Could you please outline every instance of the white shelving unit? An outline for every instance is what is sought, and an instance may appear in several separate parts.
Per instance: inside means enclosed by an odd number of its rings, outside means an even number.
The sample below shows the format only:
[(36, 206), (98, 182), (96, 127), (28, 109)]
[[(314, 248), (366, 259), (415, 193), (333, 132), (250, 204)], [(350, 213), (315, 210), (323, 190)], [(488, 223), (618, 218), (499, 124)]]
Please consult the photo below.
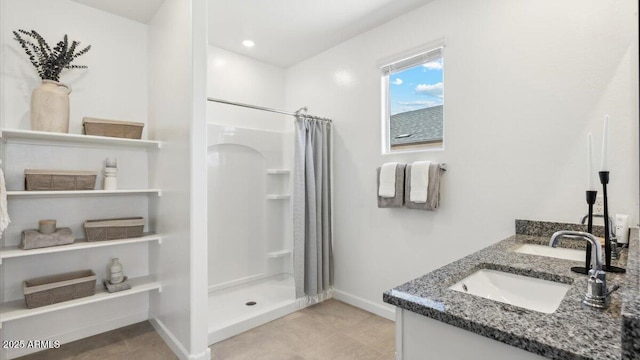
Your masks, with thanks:
[[(206, 351), (206, 316), (194, 318), (182, 314), (207, 312), (206, 303), (197, 297), (206, 295), (206, 277), (196, 276), (207, 269), (206, 256), (205, 221), (193, 216), (206, 207), (206, 152), (195, 151), (206, 147), (206, 103), (193, 100), (206, 97), (206, 88), (195, 84), (206, 78), (206, 61), (194, 64), (191, 57), (206, 57), (206, 42), (198, 41), (191, 47), (191, 40), (206, 37), (206, 1), (170, 2), (155, 1), (144, 8), (144, 17), (126, 5), (113, 7), (110, 0), (74, 1), (37, 1), (38, 6), (23, 0), (1, 0), (3, 33), (32, 24), (34, 20), (56, 13), (57, 22), (39, 30), (48, 41), (54, 41), (69, 30), (68, 24), (80, 15), (84, 21), (75, 24), (69, 36), (95, 48), (80, 60), (89, 70), (71, 70), (59, 79), (71, 86), (69, 128), (73, 135), (30, 130), (30, 101), (32, 92), (40, 83), (37, 73), (16, 41), (7, 35), (2, 38), (0, 74), (2, 108), (0, 112), (0, 159), (8, 191), (8, 209), (12, 222), (0, 239), (0, 329), (1, 339), (58, 339), (65, 343), (147, 319), (157, 319), (159, 332), (180, 358), (196, 358)], [(21, 281), (28, 279), (78, 270), (94, 270), (99, 282), (109, 277), (108, 264), (114, 256), (119, 258), (127, 276), (134, 280), (132, 290), (111, 294), (101, 291), (94, 296), (27, 311), (22, 305)], [(82, 238), (82, 222), (89, 219), (102, 219), (134, 216), (145, 217), (145, 231), (161, 233), (140, 238), (94, 243), (79, 241), (69, 245), (23, 252), (14, 247), (20, 242), (21, 229), (38, 228), (38, 219), (55, 219), (59, 226), (69, 227), (76, 238)], [(118, 162), (118, 188), (128, 190), (77, 192), (24, 192), (24, 169), (37, 169), (102, 171), (105, 158), (116, 158)], [(143, 140), (81, 135), (83, 116), (144, 123)], [(0, 360), (10, 360), (42, 349), (0, 349)], [(173, 282), (198, 284), (187, 291), (165, 284), (166, 269)], [(189, 69), (189, 73), (166, 77), (166, 68)], [(95, 189), (103, 189), (103, 176), (98, 176)]]
[(127, 280), (131, 283), (132, 288), (128, 290), (112, 293), (108, 293), (101, 284), (97, 287), (95, 295), (31, 309), (26, 308), (25, 300), (17, 300), (4, 303), (0, 305), (0, 323), (11, 321), (74, 307), (136, 294), (156, 290), (161, 291), (163, 286), (152, 276), (142, 276), (144, 277), (134, 278)]
[(6, 129), (0, 129), (0, 136), (4, 141), (9, 140), (21, 140), (31, 142), (47, 142), (64, 143), (68, 145), (91, 145), (102, 146), (106, 145), (110, 146), (155, 149), (160, 149), (163, 144), (159, 141), (145, 140), (122, 138), (109, 137), (86, 135), (58, 133), (35, 131), (26, 130)]
[[(161, 142), (155, 141), (117, 138), (8, 129), (0, 129), (0, 136), (3, 148), (12, 144), (40, 146), (53, 146), (52, 151), (59, 147), (89, 147), (106, 150), (115, 149), (129, 151), (152, 151), (162, 148)], [(130, 290), (112, 293), (108, 293), (101, 284), (97, 284), (96, 294), (91, 296), (58, 303), (33, 309), (27, 309), (23, 298), (0, 303), (0, 329), (3, 322), (12, 321), (56, 311), (155, 290), (161, 291), (161, 285), (152, 274), (143, 276), (128, 279), (132, 286)], [(26, 261), (34, 261), (27, 258), (37, 256), (53, 256), (65, 252), (83, 250), (88, 251), (99, 248), (125, 246), (131, 244), (156, 242), (162, 244), (162, 236), (158, 234), (148, 233), (141, 237), (125, 239), (91, 242), (78, 238), (73, 244), (27, 250), (21, 249), (17, 246), (8, 246), (0, 247), (0, 264), (4, 269), (11, 260), (22, 258)], [(162, 190), (153, 188), (138, 189), (63, 191), (7, 191), (8, 200), (17, 200), (22, 198), (97, 197), (115, 197), (139, 195), (162, 196)], [(44, 199), (43, 206), (49, 206), (55, 208), (56, 203)], [(11, 161), (3, 150), (4, 161), (7, 163)], [(30, 216), (22, 212), (19, 216), (25, 217)], [(90, 215), (91, 209), (87, 208), (87, 215)], [(97, 205), (101, 200), (96, 200)], [(73, 151), (84, 151), (80, 149)]]
[(66, 245), (56, 246), (26, 250), (21, 249), (17, 246), (13, 246), (0, 248), (0, 264), (2, 264), (3, 259), (7, 259), (28, 256), (40, 255), (61, 252), (90, 249), (95, 248), (130, 244), (156, 241), (161, 244), (162, 242), (162, 237), (155, 234), (147, 234), (142, 237), (114, 240), (88, 242), (86, 239), (77, 239), (74, 243)]
[(114, 195), (127, 195), (150, 194), (154, 194), (158, 196), (162, 196), (162, 191), (159, 189), (120, 189), (116, 190), (89, 190), (67, 191), (7, 191), (7, 197), (46, 197), (69, 196), (91, 196)]

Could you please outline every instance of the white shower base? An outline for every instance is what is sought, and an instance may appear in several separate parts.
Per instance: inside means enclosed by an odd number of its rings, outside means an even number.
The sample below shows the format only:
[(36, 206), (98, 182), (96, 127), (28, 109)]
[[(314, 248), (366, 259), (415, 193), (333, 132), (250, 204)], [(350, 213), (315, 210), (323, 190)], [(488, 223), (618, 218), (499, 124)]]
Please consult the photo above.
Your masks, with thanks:
[[(210, 345), (291, 313), (299, 309), (298, 303), (295, 298), (295, 286), (293, 277), (289, 275), (279, 275), (279, 276), (256, 281), (209, 293), (208, 312), (208, 340)], [(257, 305), (249, 306), (245, 304), (250, 301), (255, 301)]]

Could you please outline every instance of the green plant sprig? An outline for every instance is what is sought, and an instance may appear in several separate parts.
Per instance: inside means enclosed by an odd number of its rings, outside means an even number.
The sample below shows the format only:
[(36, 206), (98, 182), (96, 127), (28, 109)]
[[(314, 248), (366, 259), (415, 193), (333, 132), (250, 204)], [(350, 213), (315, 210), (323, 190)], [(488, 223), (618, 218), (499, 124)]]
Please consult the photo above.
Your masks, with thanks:
[(85, 54), (91, 49), (91, 45), (77, 51), (80, 42), (74, 41), (69, 44), (68, 37), (65, 33), (63, 40), (58, 42), (52, 49), (42, 36), (34, 30), (28, 31), (20, 29), (17, 32), (13, 30), (14, 39), (19, 42), (25, 53), (29, 56), (29, 60), (36, 69), (41, 79), (48, 80), (59, 81), (61, 72), (65, 69), (84, 69), (88, 66), (71, 64), (77, 58)]

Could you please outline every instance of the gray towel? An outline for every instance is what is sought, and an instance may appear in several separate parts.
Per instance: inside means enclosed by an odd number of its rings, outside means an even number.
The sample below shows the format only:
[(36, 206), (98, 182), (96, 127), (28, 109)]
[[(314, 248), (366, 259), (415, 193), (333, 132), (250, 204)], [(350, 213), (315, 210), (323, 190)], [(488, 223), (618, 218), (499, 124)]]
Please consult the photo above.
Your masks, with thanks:
[(127, 281), (127, 277), (125, 275), (123, 282), (116, 284), (111, 284), (108, 280), (104, 280), (103, 283), (105, 287), (109, 293), (117, 292), (131, 289), (132, 285)]
[(67, 227), (63, 228), (58, 228), (53, 234), (43, 234), (34, 229), (23, 230), (21, 236), (21, 242), (19, 246), (20, 248), (25, 250), (62, 245), (72, 244), (75, 240), (75, 239), (70, 228)]
[[(395, 196), (392, 198), (388, 198), (377, 196), (377, 200), (378, 208), (395, 208), (402, 207), (404, 203), (404, 190), (405, 168), (406, 164), (398, 164), (396, 168), (396, 173)], [(380, 173), (381, 169), (379, 166), (377, 169), (377, 182), (376, 193), (377, 195), (380, 184)]]
[(416, 203), (410, 201), (410, 196), (411, 186), (410, 182), (411, 176), (411, 165), (407, 165), (405, 177), (405, 207), (410, 209), (435, 210), (439, 207), (440, 178), (441, 172), (440, 164), (432, 162), (429, 168), (429, 183), (427, 191), (427, 199), (426, 203)]

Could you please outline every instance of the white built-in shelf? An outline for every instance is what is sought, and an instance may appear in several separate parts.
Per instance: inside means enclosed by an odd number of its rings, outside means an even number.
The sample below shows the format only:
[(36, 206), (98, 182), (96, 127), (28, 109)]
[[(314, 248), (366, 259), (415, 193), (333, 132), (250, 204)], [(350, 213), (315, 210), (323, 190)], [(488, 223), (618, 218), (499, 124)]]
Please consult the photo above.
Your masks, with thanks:
[(278, 200), (289, 199), (290, 197), (290, 195), (286, 194), (269, 194), (265, 196), (267, 200)]
[(134, 148), (146, 148), (150, 149), (163, 147), (161, 141), (144, 140), (86, 135), (47, 132), (24, 130), (8, 129), (4, 128), (0, 130), (0, 137), (4, 140), (17, 140), (39, 142), (52, 142), (70, 145), (76, 144), (93, 145), (97, 146), (104, 145), (111, 145)]
[(288, 256), (292, 254), (292, 251), (290, 250), (280, 250), (278, 251), (268, 252), (267, 255), (268, 258), (278, 258)]
[(72, 244), (33, 249), (25, 250), (21, 249), (17, 246), (13, 246), (0, 248), (0, 264), (4, 258), (5, 259), (53, 253), (70, 251), (121, 245), (157, 241), (161, 244), (162, 238), (160, 235), (152, 234), (146, 234), (141, 237), (114, 240), (98, 241), (94, 241), (90, 242), (85, 239), (78, 239)]
[(31, 309), (26, 308), (24, 299), (12, 301), (0, 304), (0, 323), (11, 321), (65, 309), (131, 295), (156, 290), (162, 291), (161, 284), (156, 280), (154, 276), (144, 276), (142, 277), (134, 278), (127, 280), (131, 283), (132, 288), (128, 290), (112, 293), (107, 292), (102, 284), (98, 285), (95, 295)]
[(290, 173), (290, 169), (278, 169), (275, 168), (271, 169), (267, 169), (266, 172), (267, 174), (272, 175), (284, 174), (288, 174)]
[(6, 192), (7, 196), (16, 197), (45, 197), (68, 196), (91, 196), (114, 195), (125, 195), (148, 194), (155, 194), (159, 196), (163, 195), (161, 189), (120, 189), (118, 190), (85, 190), (63, 191), (8, 191)]

